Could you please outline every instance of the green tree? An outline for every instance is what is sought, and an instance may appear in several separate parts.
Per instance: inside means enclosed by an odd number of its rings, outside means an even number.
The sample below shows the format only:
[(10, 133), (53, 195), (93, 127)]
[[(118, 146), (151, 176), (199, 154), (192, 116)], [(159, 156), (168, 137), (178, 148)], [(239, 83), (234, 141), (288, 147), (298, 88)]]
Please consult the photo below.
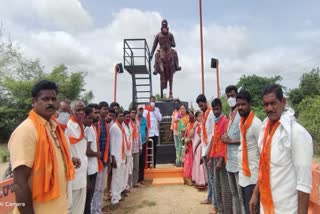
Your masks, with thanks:
[(93, 99), (93, 95), (92, 91), (86, 92), (84, 88), (85, 84), (85, 79), (86, 73), (82, 72), (69, 72), (66, 66), (62, 64), (54, 68), (52, 72), (46, 73), (42, 71), (39, 60), (35, 60), (24, 57), (20, 51), (10, 43), (6, 43), (0, 40), (0, 119), (0, 135), (2, 139), (7, 139), (12, 131), (20, 122), (26, 118), (28, 113), (31, 108), (31, 90), (33, 85), (38, 81), (42, 79), (47, 79), (55, 81), (59, 87), (59, 98), (66, 98), (71, 100), (83, 98), (86, 103)]
[(294, 89), (290, 90), (289, 95), (289, 103), (298, 111), (296, 112), (300, 111), (296, 108), (302, 100), (306, 97), (311, 96), (315, 96), (320, 95), (320, 71), (318, 67), (317, 69), (313, 69), (309, 72), (308, 73), (304, 73), (300, 79), (300, 82), (299, 87)]
[(277, 76), (269, 77), (264, 77), (255, 75), (251, 75), (247, 76), (248, 75), (243, 75), (240, 79), (236, 86), (239, 88), (244, 89), (249, 91), (252, 97), (252, 106), (254, 111), (257, 116), (258, 117), (262, 120), (266, 117), (265, 113), (263, 109), (262, 100), (262, 95), (264, 88), (268, 85), (276, 83), (277, 85), (282, 79), (282, 77), (278, 75)]
[(320, 152), (320, 117), (319, 113), (320, 105), (320, 96), (315, 96), (313, 97), (309, 96), (302, 100), (297, 107), (297, 108), (299, 112), (298, 120), (309, 132), (312, 136), (314, 140), (314, 147), (315, 153), (319, 154)]

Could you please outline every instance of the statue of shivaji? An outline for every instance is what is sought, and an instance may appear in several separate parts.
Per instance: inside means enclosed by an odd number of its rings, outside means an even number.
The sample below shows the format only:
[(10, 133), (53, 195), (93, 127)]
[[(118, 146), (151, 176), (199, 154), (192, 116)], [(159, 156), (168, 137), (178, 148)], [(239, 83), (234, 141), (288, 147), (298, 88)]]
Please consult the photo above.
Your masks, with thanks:
[(175, 41), (173, 34), (169, 30), (167, 19), (163, 19), (161, 23), (161, 30), (155, 37), (152, 49), (150, 58), (152, 58), (156, 49), (159, 43), (160, 47), (155, 54), (154, 75), (160, 74), (161, 88), (161, 97), (163, 97), (163, 89), (167, 88), (167, 84), (169, 81), (169, 89), (170, 87), (169, 96), (170, 99), (173, 99), (172, 90), (173, 74), (177, 71), (181, 70), (181, 67), (179, 65), (178, 54), (173, 48), (176, 46)]

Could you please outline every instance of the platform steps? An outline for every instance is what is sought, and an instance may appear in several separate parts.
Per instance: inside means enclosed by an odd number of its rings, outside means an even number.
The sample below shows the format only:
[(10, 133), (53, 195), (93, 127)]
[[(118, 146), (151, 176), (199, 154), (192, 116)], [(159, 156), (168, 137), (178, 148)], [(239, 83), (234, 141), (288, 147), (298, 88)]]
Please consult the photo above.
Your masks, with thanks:
[(179, 167), (174, 167), (170, 168), (157, 168), (145, 169), (145, 179), (148, 180), (152, 180), (152, 184), (153, 186), (170, 185), (183, 185), (184, 183), (183, 172), (183, 168)]

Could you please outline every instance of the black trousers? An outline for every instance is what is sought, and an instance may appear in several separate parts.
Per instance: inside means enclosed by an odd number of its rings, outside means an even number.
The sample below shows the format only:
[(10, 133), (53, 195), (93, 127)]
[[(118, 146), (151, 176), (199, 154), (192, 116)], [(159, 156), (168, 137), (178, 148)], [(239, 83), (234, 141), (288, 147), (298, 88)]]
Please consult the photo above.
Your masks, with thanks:
[[(157, 153), (158, 136), (152, 136), (154, 137), (149, 137), (149, 139), (152, 139), (154, 144), (153, 157), (154, 155), (154, 168), (156, 167)], [(151, 145), (149, 141), (148, 144), (150, 144), (150, 147)], [(148, 149), (148, 153), (149, 155), (149, 151)]]
[(147, 144), (146, 143), (142, 145), (142, 153), (140, 154), (139, 165), (139, 177), (138, 182), (140, 182), (144, 180), (144, 172), (145, 162), (146, 150), (146, 146)]
[[(246, 214), (249, 214), (250, 213), (249, 204), (251, 198), (253, 193), (253, 191), (255, 187), (254, 183), (253, 185), (249, 185), (245, 187), (241, 187), (244, 203), (245, 210)], [(260, 213), (259, 204), (261, 202), (258, 202), (257, 211), (258, 214)]]
[(91, 202), (94, 194), (95, 186), (96, 181), (97, 173), (90, 175), (87, 176), (87, 191), (86, 198), (85, 209), (84, 214), (90, 214), (91, 212)]

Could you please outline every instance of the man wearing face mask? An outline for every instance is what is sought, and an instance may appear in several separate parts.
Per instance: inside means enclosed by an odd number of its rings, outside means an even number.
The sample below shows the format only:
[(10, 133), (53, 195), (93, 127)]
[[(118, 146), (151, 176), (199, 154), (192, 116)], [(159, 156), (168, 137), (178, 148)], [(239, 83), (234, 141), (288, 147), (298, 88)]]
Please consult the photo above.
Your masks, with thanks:
[(237, 89), (236, 86), (231, 85), (226, 88), (225, 92), (228, 99), (227, 102), (231, 109), (229, 116), (229, 119), (227, 131), (221, 138), (224, 143), (227, 144), (227, 156), (226, 167), (228, 174), (228, 179), (230, 188), (232, 196), (233, 213), (245, 213), (243, 201), (242, 194), (239, 184), (239, 175), (238, 154), (238, 150), (240, 143), (240, 131), (239, 127), (240, 121), (240, 116), (237, 109), (236, 104)]
[[(56, 120), (58, 125), (61, 127), (65, 134), (69, 149), (70, 149), (70, 145), (69, 140), (66, 133), (67, 129), (67, 124), (70, 118), (71, 109), (70, 105), (70, 101), (66, 100), (60, 100), (59, 102), (59, 106), (57, 112), (57, 116)], [(68, 207), (70, 213), (72, 210), (72, 182), (68, 182), (68, 187), (67, 185), (68, 191)], [(72, 157), (72, 161), (74, 166), (78, 169), (81, 165), (81, 163), (80, 159), (76, 157)]]
[[(174, 104), (175, 109), (172, 113), (171, 127), (169, 128), (171, 129), (173, 133), (173, 137), (176, 151), (176, 155), (177, 154), (179, 139), (179, 134), (178, 130), (179, 120), (181, 119), (181, 115), (179, 111), (180, 105), (180, 101), (179, 99), (175, 99)], [(178, 166), (177, 160), (176, 162), (176, 166)]]
[(67, 124), (67, 134), (69, 138), (70, 145), (70, 149), (72, 156), (80, 158), (81, 164), (79, 168), (75, 170), (75, 177), (72, 183), (72, 209), (71, 213), (75, 214), (84, 212), (86, 196), (87, 176), (87, 172), (88, 160), (86, 154), (87, 146), (87, 142), (84, 135), (84, 127), (83, 123), (85, 115), (84, 111), (85, 105), (81, 100), (76, 100), (71, 103), (71, 108), (72, 114)]
[(154, 168), (156, 167), (157, 149), (158, 140), (159, 136), (159, 123), (162, 119), (162, 116), (158, 107), (155, 107), (155, 98), (156, 97), (152, 96), (150, 98), (150, 105), (146, 106), (143, 115), (147, 121), (148, 132), (149, 138), (153, 140), (154, 148), (153, 152), (154, 162)]

